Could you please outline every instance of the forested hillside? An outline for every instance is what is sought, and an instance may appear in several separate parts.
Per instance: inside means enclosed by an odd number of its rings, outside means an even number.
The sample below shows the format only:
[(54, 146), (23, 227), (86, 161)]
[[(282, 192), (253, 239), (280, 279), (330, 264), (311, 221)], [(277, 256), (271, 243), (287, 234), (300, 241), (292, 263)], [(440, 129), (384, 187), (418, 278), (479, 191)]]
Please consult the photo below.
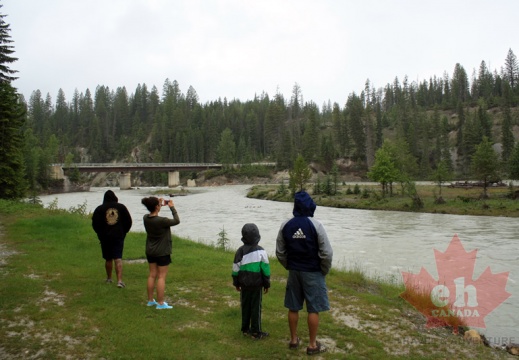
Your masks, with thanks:
[(165, 80), (161, 90), (140, 83), (132, 93), (123, 87), (114, 90), (100, 84), (92, 93), (90, 89), (69, 96), (59, 89), (55, 98), (36, 89), (26, 103), (28, 109), (25, 130), (27, 147), (25, 154), (30, 183), (45, 183), (45, 164), (57, 162), (108, 162), (112, 161), (151, 162), (199, 162), (246, 163), (263, 160), (276, 161), (279, 168), (290, 168), (298, 154), (302, 154), (307, 162), (318, 162), (326, 172), (339, 159), (349, 159), (356, 165), (348, 171), (367, 172), (374, 162), (376, 152), (386, 140), (398, 145), (400, 154), (408, 154), (407, 160), (414, 162), (410, 176), (415, 179), (428, 179), (443, 159), (460, 179), (470, 176), (471, 156), (485, 135), (493, 144), (503, 162), (502, 170), (507, 178), (515, 142), (514, 129), (519, 123), (517, 106), (519, 97), (519, 66), (516, 56), (510, 48), (499, 71), (488, 69), (484, 61), (470, 77), (461, 64), (456, 64), (452, 75), (445, 73), (420, 83), (410, 82), (408, 78), (398, 79), (382, 88), (372, 88), (368, 79), (359, 92), (352, 92), (345, 99), (344, 104), (326, 103), (319, 106), (310, 100), (303, 103), (303, 91), (296, 82), (290, 99), (280, 94), (258, 94), (253, 100), (217, 99), (204, 104), (200, 103), (195, 89), (191, 86), (184, 94), (176, 81)]
[[(60, 88), (55, 97), (35, 89), (27, 100), (10, 83), (16, 79), (16, 70), (10, 67), (16, 60), (8, 25), (0, 13), (0, 133), (1, 197), (22, 197), (28, 188), (34, 193), (50, 185), (50, 164), (86, 162), (216, 162), (224, 164), (248, 163), (262, 161), (276, 162), (279, 170), (291, 169), (298, 156), (326, 173), (353, 174), (383, 183), (396, 181), (466, 179), (472, 176), (519, 179), (519, 106), (519, 63), (511, 48), (503, 57), (501, 69), (489, 69), (484, 61), (470, 76), (461, 64), (455, 64), (453, 73), (433, 74), (428, 81), (414, 82), (405, 77), (380, 88), (372, 87), (369, 80), (359, 86), (359, 91), (346, 93), (343, 103), (326, 103), (319, 105), (310, 100), (303, 101), (303, 90), (296, 82), (289, 98), (280, 93), (273, 94), (259, 93), (252, 99), (217, 99), (204, 103), (200, 102), (195, 88), (190, 86), (184, 94), (177, 80), (166, 79), (160, 90), (154, 85), (139, 84), (133, 91), (122, 87), (111, 89), (103, 85), (66, 95)], [(147, 174), (144, 181), (154, 186), (162, 178)]]

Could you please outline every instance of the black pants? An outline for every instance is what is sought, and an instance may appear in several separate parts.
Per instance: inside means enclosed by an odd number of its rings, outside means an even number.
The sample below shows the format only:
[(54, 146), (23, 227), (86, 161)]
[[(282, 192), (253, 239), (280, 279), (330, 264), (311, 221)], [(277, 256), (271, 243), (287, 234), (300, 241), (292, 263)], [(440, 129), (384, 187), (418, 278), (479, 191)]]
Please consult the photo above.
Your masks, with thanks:
[(242, 317), (242, 326), (241, 328), (242, 332), (246, 332), (257, 333), (261, 332), (261, 319), (262, 297), (262, 288), (250, 288), (246, 289), (242, 288), (240, 294)]

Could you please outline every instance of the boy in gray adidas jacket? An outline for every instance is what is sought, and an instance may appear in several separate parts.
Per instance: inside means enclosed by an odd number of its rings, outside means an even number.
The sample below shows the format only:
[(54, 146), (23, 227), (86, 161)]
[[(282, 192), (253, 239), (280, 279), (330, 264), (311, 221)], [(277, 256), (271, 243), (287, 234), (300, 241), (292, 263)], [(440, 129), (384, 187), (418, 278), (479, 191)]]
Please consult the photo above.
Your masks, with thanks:
[(242, 321), (241, 331), (245, 336), (250, 336), (255, 339), (262, 339), (270, 334), (262, 331), (261, 324), (262, 292), (267, 294), (270, 286), (270, 269), (269, 260), (266, 251), (258, 244), (260, 240), (259, 228), (254, 223), (246, 223), (242, 229), (242, 241), (244, 244), (236, 251), (234, 259), (232, 275), (233, 281), (233, 285), (240, 294)]

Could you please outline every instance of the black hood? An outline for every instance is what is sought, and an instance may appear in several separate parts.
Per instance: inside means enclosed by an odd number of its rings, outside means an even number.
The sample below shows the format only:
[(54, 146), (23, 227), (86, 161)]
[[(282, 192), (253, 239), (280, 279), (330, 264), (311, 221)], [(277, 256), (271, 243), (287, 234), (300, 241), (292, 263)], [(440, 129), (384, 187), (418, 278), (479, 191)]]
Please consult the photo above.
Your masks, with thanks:
[(243, 226), (242, 231), (242, 242), (247, 245), (254, 245), (258, 244), (261, 238), (258, 227), (254, 224), (252, 223), (248, 223)]
[(104, 203), (118, 202), (118, 199), (114, 192), (111, 190), (109, 190), (105, 192), (103, 202)]

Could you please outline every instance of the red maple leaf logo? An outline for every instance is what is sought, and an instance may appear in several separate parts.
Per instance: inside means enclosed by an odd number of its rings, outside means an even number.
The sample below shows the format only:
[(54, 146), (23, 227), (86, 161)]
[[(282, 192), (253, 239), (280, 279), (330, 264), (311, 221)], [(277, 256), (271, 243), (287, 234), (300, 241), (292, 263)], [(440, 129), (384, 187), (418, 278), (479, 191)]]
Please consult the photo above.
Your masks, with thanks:
[(427, 327), (433, 327), (451, 325), (463, 325), (471, 327), (485, 328), (485, 317), (512, 295), (506, 291), (509, 272), (493, 274), (488, 266), (477, 280), (473, 279), (477, 250), (466, 252), (456, 233), (445, 252), (434, 250), (439, 279), (435, 280), (422, 266), (419, 275), (401, 271), (406, 289), (400, 296), (406, 300), (427, 317)]

